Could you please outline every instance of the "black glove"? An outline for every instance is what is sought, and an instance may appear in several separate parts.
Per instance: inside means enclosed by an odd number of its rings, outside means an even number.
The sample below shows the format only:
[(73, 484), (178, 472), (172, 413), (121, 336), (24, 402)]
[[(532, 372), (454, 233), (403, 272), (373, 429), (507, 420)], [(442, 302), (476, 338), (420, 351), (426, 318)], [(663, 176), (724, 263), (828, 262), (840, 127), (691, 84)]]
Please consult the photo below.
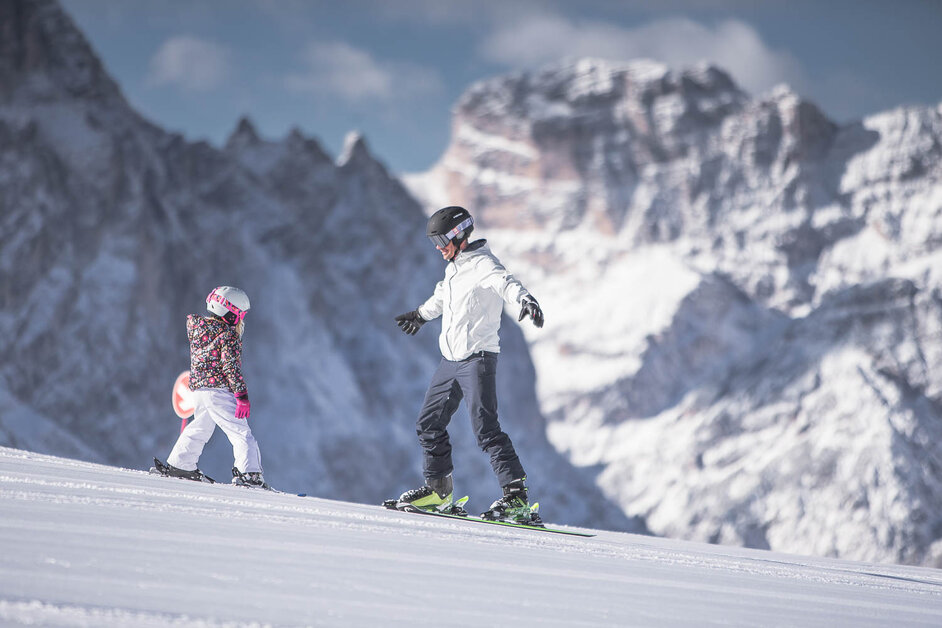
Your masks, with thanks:
[(522, 321), (526, 316), (530, 316), (534, 324), (538, 328), (542, 328), (544, 321), (544, 315), (537, 301), (531, 296), (525, 296), (522, 301), (520, 314), (518, 318), (518, 322)]
[(415, 335), (421, 327), (423, 325), (427, 322), (420, 316), (417, 310), (394, 317), (398, 325), (401, 328), (403, 332), (409, 335)]

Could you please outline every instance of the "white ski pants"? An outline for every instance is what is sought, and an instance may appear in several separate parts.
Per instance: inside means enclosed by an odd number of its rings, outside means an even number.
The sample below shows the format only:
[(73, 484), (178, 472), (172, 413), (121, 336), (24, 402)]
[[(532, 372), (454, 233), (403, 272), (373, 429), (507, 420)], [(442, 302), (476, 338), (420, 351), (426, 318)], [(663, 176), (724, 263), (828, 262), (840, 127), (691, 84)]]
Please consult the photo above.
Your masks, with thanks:
[(180, 435), (167, 460), (168, 464), (187, 471), (195, 470), (201, 453), (218, 425), (227, 436), (233, 448), (234, 464), (243, 473), (262, 471), (260, 452), (256, 441), (246, 419), (235, 418), (236, 402), (233, 393), (225, 389), (201, 389), (192, 392), (195, 410), (193, 417)]

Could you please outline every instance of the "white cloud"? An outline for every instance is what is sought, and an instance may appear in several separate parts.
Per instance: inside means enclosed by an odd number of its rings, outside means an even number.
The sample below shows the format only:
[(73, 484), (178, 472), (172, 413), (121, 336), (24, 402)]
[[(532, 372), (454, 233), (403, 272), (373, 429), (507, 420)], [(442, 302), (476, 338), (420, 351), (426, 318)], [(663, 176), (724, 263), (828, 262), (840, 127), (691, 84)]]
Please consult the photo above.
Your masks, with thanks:
[(798, 62), (790, 53), (770, 48), (753, 27), (743, 21), (731, 19), (720, 22), (712, 27), (684, 18), (661, 19), (632, 29), (594, 21), (574, 21), (555, 14), (531, 15), (500, 24), (479, 46), (478, 52), (483, 58), (511, 67), (530, 67), (568, 57), (592, 56), (621, 61), (642, 58), (656, 59), (675, 69), (683, 69), (703, 60), (709, 61), (730, 72), (738, 83), (747, 90), (756, 94), (784, 82), (799, 90), (803, 89), (806, 82)]
[(285, 83), (289, 90), (334, 96), (350, 103), (358, 103), (367, 101), (384, 102), (403, 100), (440, 92), (442, 85), (439, 76), (433, 71), (414, 64), (378, 61), (369, 53), (343, 42), (311, 43), (303, 53), (304, 71), (287, 75)]
[(227, 48), (221, 45), (194, 37), (185, 35), (174, 37), (164, 42), (151, 59), (146, 84), (153, 87), (169, 85), (175, 85), (188, 91), (206, 91), (214, 89), (227, 80), (231, 73), (230, 54)]

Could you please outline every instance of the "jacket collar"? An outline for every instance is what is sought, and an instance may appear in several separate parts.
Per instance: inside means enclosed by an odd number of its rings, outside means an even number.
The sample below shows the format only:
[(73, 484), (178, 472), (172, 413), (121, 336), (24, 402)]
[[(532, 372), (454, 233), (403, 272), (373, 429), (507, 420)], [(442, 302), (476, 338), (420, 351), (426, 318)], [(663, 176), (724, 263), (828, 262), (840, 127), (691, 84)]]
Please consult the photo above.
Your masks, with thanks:
[(487, 243), (486, 239), (479, 239), (469, 244), (464, 250), (459, 252), (450, 262), (458, 264), (475, 256), (480, 251), (486, 251), (487, 247)]

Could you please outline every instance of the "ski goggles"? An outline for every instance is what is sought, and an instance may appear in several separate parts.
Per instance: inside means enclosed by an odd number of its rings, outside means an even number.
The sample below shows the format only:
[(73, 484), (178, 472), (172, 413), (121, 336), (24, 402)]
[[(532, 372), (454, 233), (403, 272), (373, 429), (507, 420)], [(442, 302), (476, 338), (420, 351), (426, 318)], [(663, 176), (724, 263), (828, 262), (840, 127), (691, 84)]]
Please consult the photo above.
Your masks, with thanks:
[(464, 230), (472, 226), (473, 224), (473, 219), (469, 217), (455, 227), (444, 234), (440, 234), (428, 235), (431, 242), (437, 247), (445, 248), (454, 237)]
[(213, 290), (208, 296), (206, 300), (207, 304), (213, 302), (220, 304), (237, 318), (233, 324), (237, 325), (243, 321), (246, 311), (241, 310), (226, 299)]

